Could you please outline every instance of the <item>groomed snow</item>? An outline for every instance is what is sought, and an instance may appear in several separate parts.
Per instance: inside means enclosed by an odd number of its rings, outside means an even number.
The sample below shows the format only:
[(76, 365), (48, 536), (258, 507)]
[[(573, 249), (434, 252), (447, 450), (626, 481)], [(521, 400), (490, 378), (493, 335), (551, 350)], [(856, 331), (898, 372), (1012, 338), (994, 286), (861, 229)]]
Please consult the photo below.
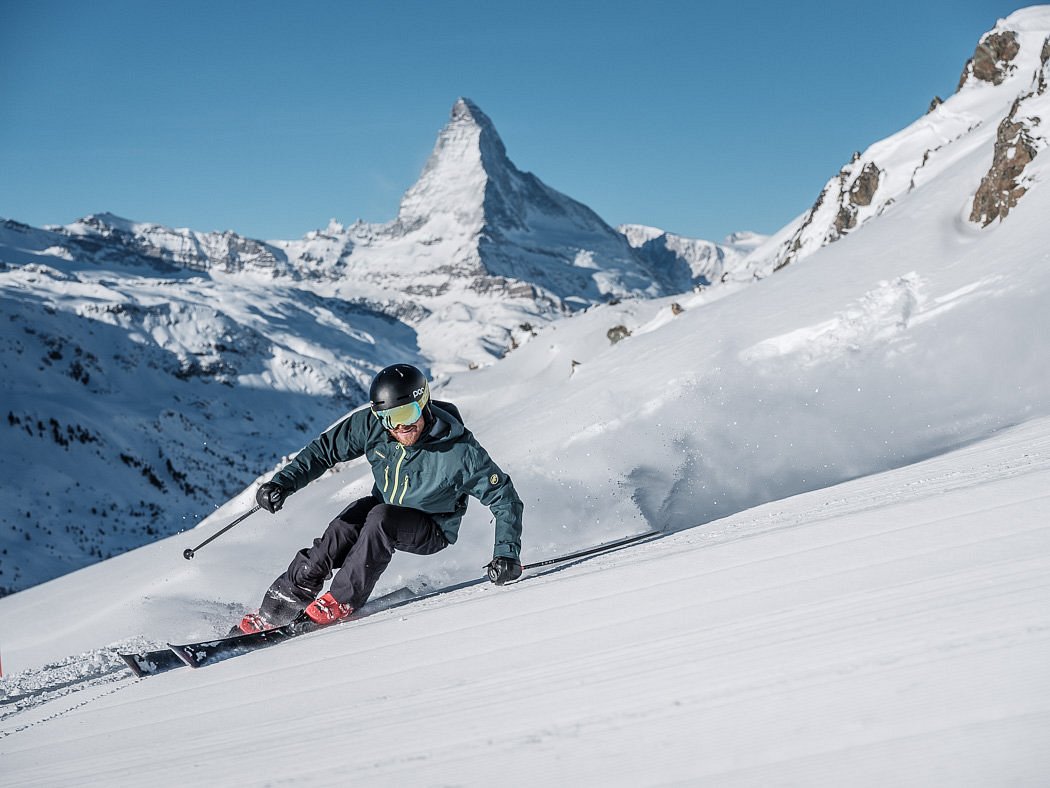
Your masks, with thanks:
[(1037, 785), (1050, 769), (1046, 732), (1050, 727), (1050, 522), (1050, 420), (1042, 419), (932, 460), (753, 509), (659, 541), (531, 576), (511, 588), (481, 584), (197, 671), (186, 669), (139, 681), (123, 675), (2, 720), (0, 746), (5, 776), (17, 785), (273, 784), (464, 785), (608, 784), (829, 785)]

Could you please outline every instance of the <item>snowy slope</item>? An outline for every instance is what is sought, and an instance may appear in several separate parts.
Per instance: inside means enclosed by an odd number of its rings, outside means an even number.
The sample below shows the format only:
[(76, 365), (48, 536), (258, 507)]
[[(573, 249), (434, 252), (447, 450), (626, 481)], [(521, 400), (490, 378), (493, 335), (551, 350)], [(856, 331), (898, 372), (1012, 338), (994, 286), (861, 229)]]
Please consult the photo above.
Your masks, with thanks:
[(216, 286), (215, 281), (179, 270), (161, 277), (145, 272), (33, 263), (11, 267), (2, 274), (0, 348), (7, 372), (2, 388), (8, 487), (0, 511), (0, 588), (22, 588), (197, 523), (216, 503), (231, 496), (315, 431), (318, 419), (330, 419), (361, 402), (373, 374), (393, 353), (425, 365), (412, 330), (401, 322), (369, 307), (289, 288), (260, 288), (244, 281)]
[(628, 241), (640, 256), (650, 261), (653, 266), (676, 272), (679, 277), (677, 290), (684, 292), (695, 287), (704, 287), (723, 282), (739, 268), (744, 267), (748, 257), (767, 240), (766, 236), (751, 232), (739, 232), (731, 234), (720, 243), (683, 237), (660, 229), (642, 225), (622, 225), (618, 229), (627, 237)]
[[(1046, 242), (1050, 163), (1041, 146), (1022, 170), (1026, 191), (1002, 219), (970, 221), (973, 202), (996, 157), (997, 133), (958, 154), (875, 218), (770, 278), (675, 297), (598, 306), (539, 330), (531, 341), (495, 365), (443, 379), (436, 395), (458, 402), (474, 432), (515, 480), (526, 502), (526, 561), (651, 527), (672, 534), (656, 542), (530, 577), (506, 589), (480, 584), (199, 671), (178, 671), (138, 682), (114, 668), (113, 646), (212, 636), (255, 602), (266, 585), (339, 508), (371, 485), (365, 467), (348, 463), (296, 495), (278, 516), (254, 515), (186, 563), (180, 553), (252, 505), (248, 490), (193, 532), (162, 541), (0, 600), (0, 649), (7, 672), (0, 752), (4, 770), (20, 785), (213, 781), (257, 784), (296, 779), (334, 785), (352, 774), (370, 784), (641, 783), (936, 785), (1039, 784), (1050, 767), (1045, 744), (1050, 722), (1050, 524), (1050, 377), (1045, 337), (1050, 335), (1050, 254)], [(376, 594), (407, 585), (418, 591), (479, 577), (493, 537), (487, 512), (473, 504), (456, 547), (429, 558), (397, 555)], [(1025, 47), (1050, 35), (1050, 7), (1017, 13), (999, 26), (1026, 28)], [(1024, 113), (1046, 112), (1037, 74)], [(163, 749), (151, 745), (158, 727), (169, 733)]]
[[(977, 183), (961, 194), (959, 220), (986, 223), (1005, 214), (1030, 182), (1039, 176), (1023, 170), (1027, 161), (1048, 146), (1048, 130), (1039, 120), (1046, 117), (1048, 100), (1046, 68), (1050, 57), (1044, 7), (1037, 6), (1011, 14), (980, 38), (974, 54), (965, 65), (956, 94), (944, 101), (934, 100), (927, 114), (906, 128), (856, 154), (834, 177), (830, 178), (811, 209), (758, 247), (741, 266), (748, 274), (761, 276), (804, 258), (854, 232), (884, 213), (902, 211), (915, 191), (957, 168), (961, 161), (976, 156), (984, 159), (982, 176), (988, 183)], [(974, 195), (983, 187), (1013, 194), (1005, 200)]]
[(5, 776), (18, 785), (271, 784), (283, 782), (383, 785), (687, 784), (750, 785), (1038, 785), (1050, 768), (1045, 736), (1050, 720), (1050, 530), (1045, 515), (1050, 487), (1050, 420), (1042, 419), (934, 460), (759, 507), (670, 538), (533, 577), (501, 590), (485, 583), (195, 672), (186, 669), (140, 681), (96, 664), (96, 684), (0, 719), (0, 750)]

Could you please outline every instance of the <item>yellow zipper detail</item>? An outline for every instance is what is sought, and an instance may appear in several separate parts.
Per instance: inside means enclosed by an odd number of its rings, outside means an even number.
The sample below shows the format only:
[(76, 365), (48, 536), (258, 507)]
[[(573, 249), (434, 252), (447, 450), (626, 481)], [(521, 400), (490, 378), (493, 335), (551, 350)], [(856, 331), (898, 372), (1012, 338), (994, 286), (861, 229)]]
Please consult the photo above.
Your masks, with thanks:
[[(392, 496), (396, 496), (399, 483), (399, 477), (401, 466), (406, 456), (406, 450), (404, 446), (400, 444), (401, 452), (401, 457), (399, 458), (395, 468)], [(402, 492), (402, 499), (404, 495)]]
[(398, 505), (402, 505), (409, 486), (409, 478), (406, 472), (404, 480), (403, 488), (400, 496), (398, 500)]
[(389, 466), (384, 466), (384, 486), (383, 490), (384, 494), (388, 491), (389, 485)]

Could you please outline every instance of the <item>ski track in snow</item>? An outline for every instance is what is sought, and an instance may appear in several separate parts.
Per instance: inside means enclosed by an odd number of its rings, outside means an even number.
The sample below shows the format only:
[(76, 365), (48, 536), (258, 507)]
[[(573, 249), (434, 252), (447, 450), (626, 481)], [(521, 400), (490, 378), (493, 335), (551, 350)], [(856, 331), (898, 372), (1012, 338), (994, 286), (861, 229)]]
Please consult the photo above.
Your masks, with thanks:
[[(91, 651), (0, 679), (0, 739), (12, 734), (65, 715), (93, 701), (110, 694), (136, 681), (118, 655), (116, 647)], [(143, 648), (143, 643), (127, 642), (119, 650)], [(76, 702), (71, 705), (69, 698), (76, 694)]]

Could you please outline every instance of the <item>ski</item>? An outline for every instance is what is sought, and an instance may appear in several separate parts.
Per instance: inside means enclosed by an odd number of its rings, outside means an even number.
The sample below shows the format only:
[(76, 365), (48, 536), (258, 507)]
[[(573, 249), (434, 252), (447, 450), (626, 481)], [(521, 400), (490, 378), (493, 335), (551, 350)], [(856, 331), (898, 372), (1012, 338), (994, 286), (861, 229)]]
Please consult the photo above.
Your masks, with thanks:
[[(138, 678), (155, 675), (186, 666), (197, 667), (231, 656), (264, 647), (320, 627), (307, 620), (309, 627), (299, 626), (293, 629), (293, 622), (282, 627), (251, 634), (240, 634), (198, 643), (171, 645), (159, 649), (133, 653), (118, 654)], [(418, 596), (405, 586), (394, 591), (369, 601), (361, 610), (342, 623), (358, 620), (374, 613), (412, 601)], [(201, 658), (200, 664), (194, 664), (199, 653)]]
[[(486, 579), (481, 578), (417, 595), (406, 587), (368, 602), (363, 608), (346, 619), (326, 626), (317, 625), (302, 613), (290, 623), (271, 629), (249, 634), (240, 634), (198, 642), (182, 644), (168, 644), (167, 648), (132, 654), (119, 654), (137, 677), (151, 676), (184, 666), (199, 668), (236, 656), (269, 647), (309, 632), (338, 627), (358, 620), (374, 613), (481, 583)], [(607, 542), (593, 547), (532, 563), (523, 565), (523, 570), (529, 570), (601, 554), (662, 535), (661, 531), (651, 531)]]
[(296, 619), (289, 623), (279, 627), (254, 633), (237, 635), (212, 641), (187, 644), (168, 644), (170, 651), (184, 664), (193, 668), (199, 668), (232, 657), (271, 646), (302, 634), (321, 628), (301, 613)]
[(118, 653), (121, 658), (138, 678), (160, 674), (184, 666), (183, 662), (169, 647), (150, 651), (131, 653)]

